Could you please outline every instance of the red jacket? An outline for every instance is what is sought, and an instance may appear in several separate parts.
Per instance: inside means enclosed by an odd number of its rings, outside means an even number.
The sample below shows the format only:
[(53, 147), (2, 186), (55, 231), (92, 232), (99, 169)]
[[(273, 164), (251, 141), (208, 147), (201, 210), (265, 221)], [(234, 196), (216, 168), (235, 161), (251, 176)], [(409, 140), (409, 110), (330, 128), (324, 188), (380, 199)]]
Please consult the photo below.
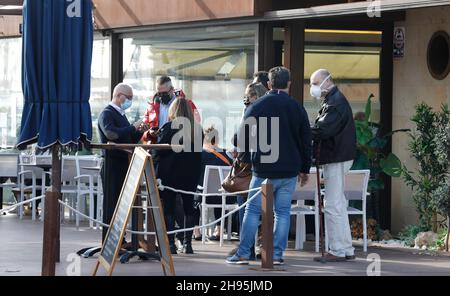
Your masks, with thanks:
[[(154, 98), (153, 101), (149, 103), (146, 112), (144, 116), (144, 123), (150, 125), (150, 128), (159, 127), (159, 122), (160, 102), (156, 102)], [(200, 114), (196, 106), (191, 99), (187, 101), (192, 110), (196, 122), (199, 123), (201, 122)], [(145, 142), (149, 142), (153, 144), (157, 142), (157, 137), (151, 137), (148, 133), (144, 133), (142, 140)], [(180, 88), (179, 90), (175, 90), (175, 94), (177, 97), (177, 99), (187, 99), (185, 94)]]

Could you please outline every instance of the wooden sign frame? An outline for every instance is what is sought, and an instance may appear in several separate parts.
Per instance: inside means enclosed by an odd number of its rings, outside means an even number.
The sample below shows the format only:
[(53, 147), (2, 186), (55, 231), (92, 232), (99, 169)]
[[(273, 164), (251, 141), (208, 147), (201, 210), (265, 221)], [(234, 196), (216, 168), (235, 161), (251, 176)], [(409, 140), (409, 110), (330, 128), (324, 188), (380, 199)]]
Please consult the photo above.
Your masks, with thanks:
[[(158, 189), (151, 155), (140, 147), (135, 149), (129, 167), (117, 204), (115, 211), (113, 216), (98, 259), (98, 260), (92, 276), (96, 276), (100, 265), (106, 269), (108, 276), (111, 276), (115, 267), (121, 246), (136, 198), (138, 192), (142, 183), (142, 177), (145, 177), (148, 196), (148, 206), (151, 207), (153, 221), (155, 226), (156, 236), (158, 240), (159, 251), (164, 275), (170, 275), (174, 277), (175, 273), (172, 256), (170, 252), (168, 237)], [(111, 239), (111, 235), (116, 236)], [(109, 253), (105, 257), (105, 252)]]

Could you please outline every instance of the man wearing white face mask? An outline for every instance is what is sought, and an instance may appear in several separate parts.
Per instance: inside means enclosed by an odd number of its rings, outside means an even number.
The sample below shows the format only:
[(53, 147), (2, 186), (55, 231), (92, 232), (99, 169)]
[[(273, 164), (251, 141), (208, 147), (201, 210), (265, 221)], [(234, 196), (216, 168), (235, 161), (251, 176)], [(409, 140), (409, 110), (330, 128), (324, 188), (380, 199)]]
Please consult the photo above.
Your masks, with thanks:
[[(125, 114), (125, 110), (129, 109), (132, 105), (133, 95), (133, 90), (131, 86), (121, 83), (114, 88), (112, 100), (99, 116), (98, 121), (98, 127), (101, 143), (114, 142), (120, 144), (135, 144), (139, 142), (144, 132), (148, 130), (149, 126), (140, 121), (131, 125), (128, 120)], [(104, 161), (101, 172), (104, 192), (103, 211), (103, 222), (109, 224), (114, 212), (128, 168), (128, 153), (120, 150), (103, 150)], [(107, 232), (107, 228), (103, 228), (103, 240)]]
[[(320, 146), (319, 164), (323, 166), (323, 173), (325, 181), (325, 226), (328, 237), (329, 248), (325, 261), (332, 262), (351, 260), (355, 258), (354, 253), (347, 209), (347, 202), (344, 193), (344, 180), (352, 165), (356, 154), (356, 131), (351, 106), (345, 97), (334, 83), (331, 74), (325, 68), (317, 71), (311, 76), (311, 95), (322, 102), (318, 117), (312, 130), (315, 147)], [(321, 261), (322, 257), (317, 257), (314, 261)]]

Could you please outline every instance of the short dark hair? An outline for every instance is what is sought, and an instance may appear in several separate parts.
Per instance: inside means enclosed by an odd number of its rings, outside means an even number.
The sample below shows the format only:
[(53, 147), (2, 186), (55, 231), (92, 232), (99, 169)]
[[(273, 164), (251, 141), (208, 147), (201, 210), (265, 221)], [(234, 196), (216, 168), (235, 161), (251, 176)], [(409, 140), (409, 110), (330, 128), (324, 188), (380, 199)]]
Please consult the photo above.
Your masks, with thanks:
[(157, 84), (159, 85), (163, 85), (167, 83), (172, 82), (171, 78), (168, 76), (162, 76), (157, 79)]
[(269, 80), (271, 81), (272, 85), (272, 89), (284, 89), (288, 88), (288, 85), (291, 80), (291, 77), (290, 70), (284, 67), (280, 66), (278, 67), (272, 68), (269, 72)]
[(256, 79), (255, 83), (260, 83), (267, 89), (269, 89), (268, 85), (269, 77), (269, 73), (266, 71), (259, 71), (254, 74), (253, 78)]

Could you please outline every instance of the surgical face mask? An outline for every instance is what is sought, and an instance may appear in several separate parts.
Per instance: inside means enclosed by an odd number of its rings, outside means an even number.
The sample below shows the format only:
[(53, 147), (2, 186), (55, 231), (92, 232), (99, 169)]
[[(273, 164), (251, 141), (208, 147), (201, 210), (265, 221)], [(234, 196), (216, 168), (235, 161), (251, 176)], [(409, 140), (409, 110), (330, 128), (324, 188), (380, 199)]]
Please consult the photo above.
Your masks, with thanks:
[(320, 100), (322, 96), (322, 87), (327, 80), (331, 78), (331, 75), (330, 75), (319, 85), (321, 86), (316, 85), (312, 85), (310, 89), (310, 93), (312, 97), (317, 98), (315, 99)]
[(126, 99), (124, 103), (121, 104), (121, 109), (125, 111), (126, 110), (130, 108), (131, 108), (132, 104), (132, 100)]

